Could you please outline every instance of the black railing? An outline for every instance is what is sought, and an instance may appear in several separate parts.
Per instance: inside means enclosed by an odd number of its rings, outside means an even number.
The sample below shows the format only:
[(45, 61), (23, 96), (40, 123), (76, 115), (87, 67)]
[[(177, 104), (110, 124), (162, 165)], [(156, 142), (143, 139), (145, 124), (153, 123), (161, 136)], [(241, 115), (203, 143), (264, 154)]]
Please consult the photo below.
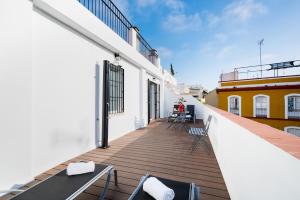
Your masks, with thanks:
[[(111, 0), (77, 0), (92, 13), (109, 27), (122, 38), (128, 43), (130, 43), (129, 34), (131, 28), (133, 28), (132, 24), (128, 20)], [(156, 64), (157, 59), (157, 55), (155, 50), (151, 48), (151, 47), (141, 35), (137, 30), (137, 49), (140, 53), (154, 64)]]
[(156, 50), (152, 49), (150, 45), (147, 42), (138, 31), (137, 34), (137, 49), (143, 56), (149, 60), (154, 64), (155, 64), (157, 56)]
[(131, 24), (118, 8), (115, 5), (111, 0), (77, 0), (99, 19), (103, 22), (108, 26), (122, 38), (127, 42), (129, 42), (129, 33), (130, 29), (132, 26)]

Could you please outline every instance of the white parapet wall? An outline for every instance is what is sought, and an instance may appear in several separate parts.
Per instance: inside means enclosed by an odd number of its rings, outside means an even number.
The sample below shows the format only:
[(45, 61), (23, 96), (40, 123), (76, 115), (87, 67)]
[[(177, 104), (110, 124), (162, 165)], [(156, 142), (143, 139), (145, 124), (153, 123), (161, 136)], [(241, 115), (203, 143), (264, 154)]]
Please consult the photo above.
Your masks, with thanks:
[[(204, 105), (190, 96), (184, 96), (188, 104), (196, 104), (197, 117), (206, 120), (210, 114), (213, 116), (209, 130), (209, 136), (215, 154), (224, 178), (228, 190), (232, 200), (280, 200), (284, 199), (295, 200), (300, 199), (300, 192), (299, 188), (300, 182), (300, 160), (292, 155), (252, 132), (236, 122), (243, 120), (244, 125), (246, 119), (236, 116), (230, 113), (222, 114), (223, 111)], [(252, 122), (257, 126), (258, 130), (263, 130), (267, 129), (279, 135), (284, 133), (280, 133), (276, 130), (263, 124)], [(299, 139), (291, 135), (289, 141), (295, 144), (299, 144)], [(235, 118), (234, 122), (231, 118)]]
[(163, 75), (164, 79), (163, 86), (163, 93), (164, 95), (162, 97), (161, 102), (163, 102), (163, 107), (161, 107), (161, 117), (168, 117), (171, 112), (172, 112), (174, 104), (175, 104), (178, 102), (179, 96), (178, 97), (179, 93), (178, 90), (177, 81), (174, 76), (169, 73), (168, 71), (164, 70)]

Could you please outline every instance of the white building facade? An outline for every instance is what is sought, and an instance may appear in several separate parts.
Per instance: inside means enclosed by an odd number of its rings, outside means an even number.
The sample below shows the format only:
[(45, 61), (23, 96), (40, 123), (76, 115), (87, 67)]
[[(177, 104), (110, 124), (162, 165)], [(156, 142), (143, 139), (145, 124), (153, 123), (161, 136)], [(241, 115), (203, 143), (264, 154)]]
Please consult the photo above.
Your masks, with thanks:
[[(12, 1), (5, 1), (0, 3), (0, 13), (4, 14), (0, 17), (1, 33), (0, 84), (1, 92), (0, 117), (1, 127), (0, 152), (2, 160), (0, 167), (0, 190), (8, 189), (29, 182), (37, 175), (55, 166), (72, 158), (104, 144), (120, 137), (127, 133), (147, 125), (151, 120), (165, 116), (165, 102), (169, 102), (165, 93), (165, 82), (170, 89), (177, 81), (161, 68), (157, 55), (147, 55), (148, 59), (140, 52), (139, 34), (135, 28), (131, 27), (125, 37), (129, 40), (124, 40), (124, 36), (116, 33), (83, 5), (75, 0), (26, 0), (16, 2)], [(104, 68), (107, 64), (110, 73), (109, 80), (105, 80)]]

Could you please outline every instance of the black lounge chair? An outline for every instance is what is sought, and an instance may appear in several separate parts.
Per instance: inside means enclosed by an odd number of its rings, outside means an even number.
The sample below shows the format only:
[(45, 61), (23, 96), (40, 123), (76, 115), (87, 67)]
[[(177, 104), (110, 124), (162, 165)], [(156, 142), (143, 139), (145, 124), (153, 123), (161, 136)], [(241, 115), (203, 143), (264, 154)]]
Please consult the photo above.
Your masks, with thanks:
[[(175, 194), (174, 200), (200, 200), (200, 188), (198, 187), (193, 183), (188, 183), (171, 180), (157, 177), (155, 177), (168, 187), (174, 190)], [(146, 175), (141, 178), (141, 179), (139, 184), (132, 194), (129, 198), (128, 200), (154, 200), (154, 198), (152, 197), (147, 193), (143, 191), (143, 184), (146, 180), (148, 178), (152, 176), (150, 175)]]
[(112, 165), (103, 165), (95, 164), (95, 172), (78, 175), (70, 176), (66, 175), (66, 169), (52, 176), (23, 192), (19, 194), (12, 198), (12, 200), (70, 200), (76, 197), (107, 173), (108, 174), (105, 186), (101, 194), (100, 195), (99, 199), (104, 199), (106, 193), (108, 189), (108, 187), (112, 173), (114, 173), (115, 181), (115, 185), (117, 185), (117, 172)]

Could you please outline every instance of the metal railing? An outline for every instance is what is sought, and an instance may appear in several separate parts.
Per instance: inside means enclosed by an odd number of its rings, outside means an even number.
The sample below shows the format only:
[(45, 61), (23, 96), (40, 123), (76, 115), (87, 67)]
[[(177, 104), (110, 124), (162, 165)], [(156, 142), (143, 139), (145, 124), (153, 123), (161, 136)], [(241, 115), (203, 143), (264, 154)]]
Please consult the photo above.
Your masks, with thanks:
[[(227, 81), (244, 80), (249, 79), (253, 79), (272, 78), (279, 77), (296, 75), (300, 75), (300, 60), (293, 60), (295, 61), (291, 61), (279, 63), (275, 63), (259, 65), (243, 67), (240, 67), (234, 68), (234, 71), (227, 73), (222, 73), (220, 76), (220, 82)], [(283, 65), (286, 63), (293, 63), (293, 65)]]
[(233, 107), (235, 108), (230, 107), (230, 113), (232, 113), (236, 115), (239, 115), (240, 113), (240, 112), (239, 108)]
[(149, 60), (154, 64), (156, 63), (157, 56), (158, 56), (155, 49), (152, 49), (152, 48), (142, 36), (138, 31), (137, 34), (137, 49), (143, 56)]
[(295, 110), (293, 111), (288, 111), (288, 119), (300, 119), (300, 110)]
[(267, 108), (256, 108), (256, 117), (262, 117), (266, 118), (267, 116)]
[(122, 13), (115, 5), (111, 0), (77, 0), (85, 7), (99, 19), (103, 22), (127, 42), (129, 43), (129, 32), (132, 25)]
[[(130, 29), (134, 27), (111, 0), (77, 0), (92, 13), (109, 27), (122, 38), (128, 43), (130, 43)], [(158, 55), (155, 50), (151, 47), (137, 30), (137, 50), (146, 58), (151, 62), (156, 65)]]

